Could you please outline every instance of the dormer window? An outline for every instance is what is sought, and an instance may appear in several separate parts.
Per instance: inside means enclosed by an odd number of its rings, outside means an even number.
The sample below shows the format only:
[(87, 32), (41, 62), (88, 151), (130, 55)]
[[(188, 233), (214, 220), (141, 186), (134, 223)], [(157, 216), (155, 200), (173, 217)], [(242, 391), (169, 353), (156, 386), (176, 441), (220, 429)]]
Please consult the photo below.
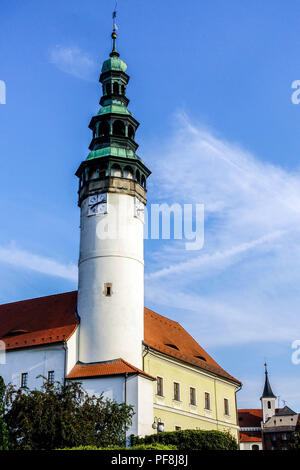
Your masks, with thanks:
[(170, 343), (166, 343), (165, 346), (167, 346), (173, 349), (179, 350), (179, 348), (175, 345)]

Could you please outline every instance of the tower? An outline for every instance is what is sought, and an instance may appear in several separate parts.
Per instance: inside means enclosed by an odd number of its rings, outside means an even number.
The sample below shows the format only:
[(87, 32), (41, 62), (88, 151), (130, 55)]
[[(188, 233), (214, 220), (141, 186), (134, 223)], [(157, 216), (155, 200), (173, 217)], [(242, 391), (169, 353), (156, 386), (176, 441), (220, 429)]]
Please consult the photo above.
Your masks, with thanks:
[(106, 361), (121, 358), (140, 368), (142, 367), (142, 345), (144, 330), (144, 257), (143, 253), (144, 209), (146, 202), (146, 180), (151, 173), (136, 153), (138, 146), (135, 140), (135, 134), (139, 124), (127, 108), (129, 101), (126, 95), (126, 88), (129, 81), (126, 64), (120, 57), (116, 47), (117, 34), (114, 27), (112, 35), (113, 47), (109, 57), (103, 64), (99, 81), (102, 85), (101, 107), (97, 115), (92, 117), (89, 126), (93, 134), (89, 148), (90, 152), (86, 160), (82, 162), (76, 173), (79, 179), (78, 204), (81, 210), (78, 297), (77, 307), (80, 320), (79, 349), (79, 360), (85, 363)]
[(264, 423), (271, 417), (275, 415), (276, 400), (276, 396), (274, 395), (271, 387), (269, 382), (268, 375), (267, 365), (265, 362), (265, 383), (263, 393), (261, 397), (262, 408), (263, 412), (263, 421)]

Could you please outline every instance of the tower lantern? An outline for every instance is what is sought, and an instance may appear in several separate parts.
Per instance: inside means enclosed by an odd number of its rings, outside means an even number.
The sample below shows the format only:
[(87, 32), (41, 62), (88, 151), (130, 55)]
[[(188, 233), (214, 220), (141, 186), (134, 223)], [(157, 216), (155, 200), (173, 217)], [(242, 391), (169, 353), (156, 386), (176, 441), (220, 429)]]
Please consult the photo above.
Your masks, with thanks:
[(129, 101), (126, 95), (126, 90), (129, 79), (126, 63), (121, 59), (116, 46), (117, 34), (114, 27), (112, 35), (113, 48), (109, 58), (104, 61), (99, 80), (102, 85), (101, 107), (97, 115), (92, 117), (89, 126), (93, 134), (89, 148), (90, 152), (86, 160), (82, 162), (76, 173), (79, 179), (78, 204), (81, 210), (78, 300), (78, 313), (80, 317), (79, 360), (83, 362), (96, 362), (123, 358), (137, 367), (141, 367), (142, 355), (144, 300), (143, 218), (146, 201), (146, 181), (151, 172), (136, 153), (138, 146), (134, 138), (139, 124), (127, 108)]

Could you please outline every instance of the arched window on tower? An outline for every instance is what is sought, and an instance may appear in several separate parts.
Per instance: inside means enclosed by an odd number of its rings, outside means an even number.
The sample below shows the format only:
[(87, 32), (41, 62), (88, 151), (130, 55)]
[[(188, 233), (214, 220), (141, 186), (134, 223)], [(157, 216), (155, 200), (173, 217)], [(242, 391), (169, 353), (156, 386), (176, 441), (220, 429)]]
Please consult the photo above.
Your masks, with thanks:
[(269, 400), (267, 403), (268, 409), (271, 409), (271, 403)]
[(142, 187), (145, 188), (146, 188), (146, 179), (144, 175), (142, 175), (141, 182)]
[(139, 184), (140, 182), (140, 173), (138, 169), (136, 172), (136, 179)]
[(116, 164), (114, 164), (111, 168), (111, 176), (114, 177), (122, 177), (122, 174), (120, 166)]
[(106, 95), (110, 95), (111, 93), (111, 84), (109, 83), (107, 83), (105, 87), (106, 93)]
[(124, 95), (125, 95), (125, 86), (123, 85), (121, 85), (121, 94)]
[(102, 179), (106, 177), (106, 175), (107, 165), (101, 165), (99, 169), (99, 178)]
[(119, 94), (119, 86), (118, 82), (114, 82), (113, 85), (113, 93), (115, 94)]
[(99, 122), (98, 131), (98, 136), (100, 137), (104, 136), (108, 136), (109, 134), (109, 125), (107, 121), (106, 120)]
[(113, 135), (118, 136), (125, 136), (125, 126), (122, 120), (116, 120), (113, 124)]
[(123, 174), (124, 178), (131, 179), (133, 179), (133, 172), (131, 167), (130, 166), (126, 166), (124, 169)]
[(128, 128), (128, 136), (132, 141), (134, 138), (134, 129), (132, 125), (129, 125)]
[(99, 177), (99, 169), (95, 168), (92, 168), (89, 173), (89, 179), (98, 179)]

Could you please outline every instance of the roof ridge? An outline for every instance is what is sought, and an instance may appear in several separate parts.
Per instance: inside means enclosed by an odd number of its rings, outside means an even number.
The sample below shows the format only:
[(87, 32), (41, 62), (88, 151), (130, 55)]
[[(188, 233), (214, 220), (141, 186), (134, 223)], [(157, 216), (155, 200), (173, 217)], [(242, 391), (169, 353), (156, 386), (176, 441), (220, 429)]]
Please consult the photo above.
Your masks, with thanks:
[(73, 294), (79, 292), (76, 290), (73, 291), (63, 292), (62, 293), (52, 294), (44, 296), (42, 296), (26, 299), (15, 301), (9, 302), (2, 304), (0, 304), (0, 308), (3, 307), (10, 305), (33, 301), (43, 299), (54, 297), (63, 296)]
[(174, 325), (179, 326), (181, 327), (180, 323), (167, 317), (164, 315), (162, 315), (147, 307), (144, 307), (145, 310), (149, 312), (153, 313), (158, 316), (168, 321), (169, 322), (173, 323)]

